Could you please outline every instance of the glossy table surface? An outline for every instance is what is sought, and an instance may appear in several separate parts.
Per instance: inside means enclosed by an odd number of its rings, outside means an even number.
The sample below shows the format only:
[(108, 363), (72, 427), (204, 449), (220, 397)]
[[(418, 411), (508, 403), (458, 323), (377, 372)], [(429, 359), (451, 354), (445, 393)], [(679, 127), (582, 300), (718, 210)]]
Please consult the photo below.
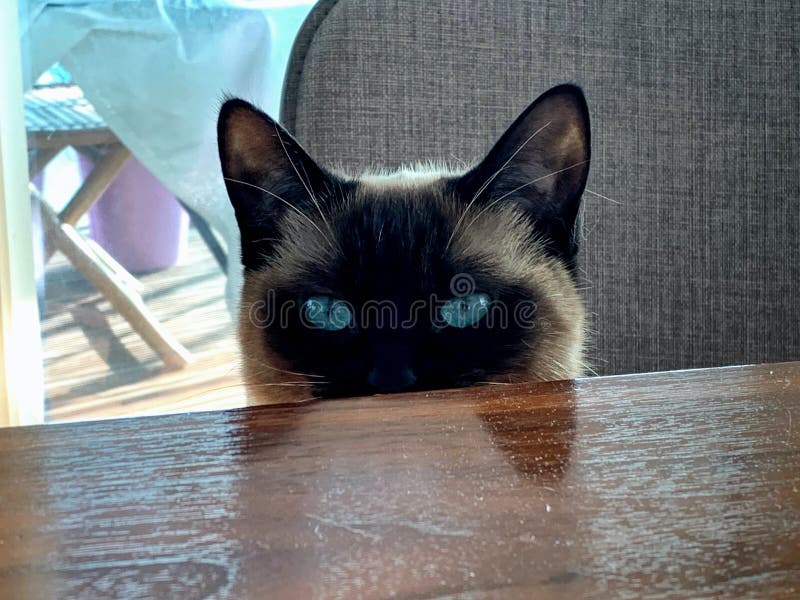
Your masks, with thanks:
[(0, 589), (3, 598), (363, 598), (800, 597), (800, 363), (625, 376), (531, 385), (497, 385), (461, 390), (321, 402), (297, 406), (259, 407), (232, 411), (0, 430)]

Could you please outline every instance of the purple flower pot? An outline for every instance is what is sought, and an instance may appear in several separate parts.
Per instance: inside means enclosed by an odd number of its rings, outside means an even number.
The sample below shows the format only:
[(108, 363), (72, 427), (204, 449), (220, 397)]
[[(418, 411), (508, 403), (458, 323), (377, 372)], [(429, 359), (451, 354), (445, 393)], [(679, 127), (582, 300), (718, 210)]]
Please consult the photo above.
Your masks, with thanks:
[(130, 158), (126, 163), (112, 184), (89, 211), (90, 236), (126, 269), (133, 273), (138, 273), (163, 269), (175, 265), (186, 251), (188, 228), (188, 216), (172, 194), (145, 168), (134, 158)]

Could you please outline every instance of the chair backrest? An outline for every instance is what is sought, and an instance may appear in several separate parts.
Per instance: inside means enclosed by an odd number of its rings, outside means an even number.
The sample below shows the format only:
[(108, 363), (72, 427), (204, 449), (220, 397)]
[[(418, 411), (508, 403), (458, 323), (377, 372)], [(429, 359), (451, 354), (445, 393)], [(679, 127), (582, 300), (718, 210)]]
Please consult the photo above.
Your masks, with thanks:
[(593, 120), (593, 159), (585, 204), (582, 262), (592, 326), (589, 358), (600, 374), (800, 359), (800, 6), (793, 0), (756, 3), (721, 0), (688, 3), (681, 0), (635, 3), (539, 0), (409, 2), (398, 0), (322, 0), (309, 16), (293, 49), (284, 90), (282, 120), (322, 163), (356, 168), (431, 159), (467, 162), (479, 157), (523, 108), (546, 88), (564, 81), (578, 82), (586, 91)]

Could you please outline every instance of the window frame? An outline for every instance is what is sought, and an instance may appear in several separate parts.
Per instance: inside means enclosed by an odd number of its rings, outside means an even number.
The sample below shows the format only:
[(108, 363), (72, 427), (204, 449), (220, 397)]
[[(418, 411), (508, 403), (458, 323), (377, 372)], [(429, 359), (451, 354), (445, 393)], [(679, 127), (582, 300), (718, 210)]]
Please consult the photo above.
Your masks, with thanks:
[(0, 427), (44, 423), (44, 385), (42, 343), (35, 283), (27, 152), (24, 118), (18, 0), (0, 2), (0, 80)]

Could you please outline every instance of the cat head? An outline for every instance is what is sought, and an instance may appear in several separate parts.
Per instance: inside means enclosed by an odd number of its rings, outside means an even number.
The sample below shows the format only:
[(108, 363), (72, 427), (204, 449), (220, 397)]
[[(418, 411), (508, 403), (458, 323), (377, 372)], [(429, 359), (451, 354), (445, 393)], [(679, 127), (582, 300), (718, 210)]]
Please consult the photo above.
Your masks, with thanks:
[(463, 174), (427, 168), (353, 176), (335, 173), (318, 164), (278, 123), (246, 102), (234, 98), (223, 105), (217, 126), (222, 170), (240, 230), (244, 280), (239, 327), (245, 382), (257, 402), (460, 386), (489, 381), (549, 380), (574, 377), (581, 373), (584, 309), (573, 281), (579, 240), (576, 224), (589, 167), (590, 141), (588, 109), (581, 90), (566, 84), (545, 92), (519, 116), (484, 158)]

